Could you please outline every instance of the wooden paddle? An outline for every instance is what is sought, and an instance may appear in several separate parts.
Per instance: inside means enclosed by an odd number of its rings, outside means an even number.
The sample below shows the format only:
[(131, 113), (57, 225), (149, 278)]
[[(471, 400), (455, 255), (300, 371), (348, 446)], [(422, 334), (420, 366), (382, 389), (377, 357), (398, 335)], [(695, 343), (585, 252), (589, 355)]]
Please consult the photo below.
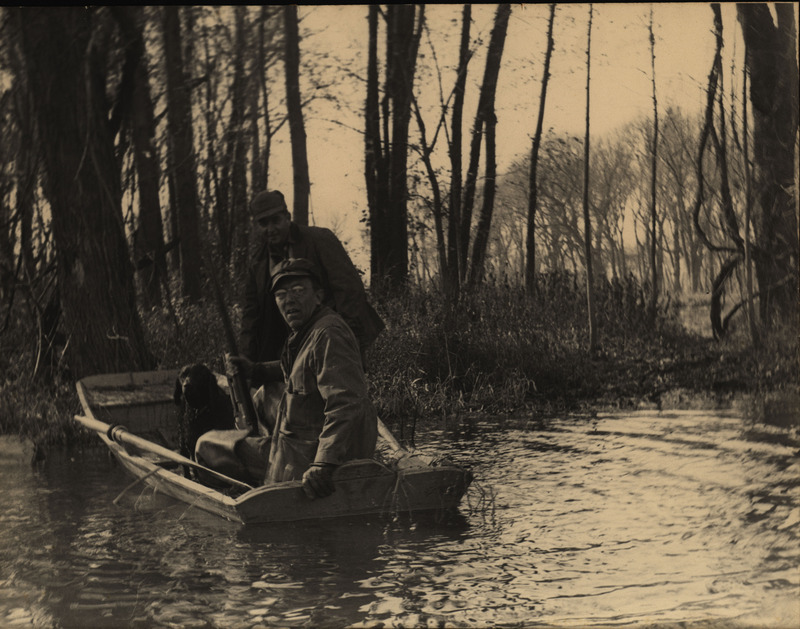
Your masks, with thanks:
[(74, 419), (86, 428), (108, 436), (112, 440), (123, 445), (128, 445), (141, 450), (149, 452), (170, 461), (197, 469), (229, 484), (248, 490), (254, 489), (251, 485), (229, 477), (179, 454), (174, 451), (137, 436), (123, 427), (118, 425), (113, 427), (106, 423), (92, 418), (75, 414)]
[(399, 451), (408, 453), (407, 449), (403, 447), (380, 418), (377, 418), (378, 431), (380, 435), (389, 445), (393, 451), (397, 452)]

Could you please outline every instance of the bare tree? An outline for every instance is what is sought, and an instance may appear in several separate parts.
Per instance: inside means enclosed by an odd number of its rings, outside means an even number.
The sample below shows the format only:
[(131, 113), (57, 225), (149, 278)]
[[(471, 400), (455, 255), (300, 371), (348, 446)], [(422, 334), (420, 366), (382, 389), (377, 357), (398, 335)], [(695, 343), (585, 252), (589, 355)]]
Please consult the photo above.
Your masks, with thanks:
[(749, 151), (749, 132), (747, 98), (747, 69), (746, 64), (742, 71), (743, 146), (745, 188), (745, 211), (744, 258), (746, 281), (746, 294), (748, 325), (753, 346), (758, 346), (759, 336), (754, 304), (752, 266), (751, 234), (752, 200), (752, 181)]
[(229, 264), (237, 253), (239, 257), (237, 263), (246, 262), (246, 246), (249, 223), (247, 179), (247, 159), (248, 139), (245, 127), (248, 85), (245, 68), (248, 46), (247, 34), (248, 28), (246, 6), (240, 5), (234, 8), (234, 18), (235, 30), (233, 54), (233, 67), (234, 73), (231, 88), (231, 110), (227, 132), (226, 162), (231, 171), (231, 186), (228, 206), (230, 215), (229, 240), (223, 251), (227, 254), (223, 261)]
[(387, 5), (385, 13), (386, 37), (385, 87), (383, 100), (379, 102), (379, 77), (377, 55), (378, 7), (371, 5), (368, 13), (369, 41), (367, 84), (367, 98), (365, 110), (365, 172), (369, 209), (372, 282), (377, 285), (386, 282), (395, 288), (406, 285), (408, 271), (407, 168), (409, 126), (417, 57), (424, 20), (424, 5)]
[(454, 94), (454, 100), (451, 119), (451, 139), (449, 147), (451, 170), (450, 204), (447, 253), (448, 261), (447, 283), (452, 291), (459, 286), (462, 269), (466, 269), (466, 261), (462, 256), (463, 250), (460, 245), (460, 235), (462, 195), (462, 122), (468, 64), (471, 56), (469, 48), (471, 17), (471, 5), (465, 4), (462, 11), (462, 23), (459, 50), (459, 59)]
[(659, 276), (657, 264), (657, 227), (658, 223), (657, 208), (657, 174), (659, 133), (658, 106), (656, 87), (655, 58), (655, 40), (653, 28), (653, 7), (651, 3), (649, 25), (648, 23), (651, 65), (651, 76), (653, 111), (653, 127), (651, 147), (651, 178), (650, 201), (650, 260), (651, 280), (649, 308), (649, 315), (651, 319), (651, 324), (655, 322), (656, 313), (659, 291)]
[(539, 150), (541, 141), (547, 91), (550, 74), (550, 63), (554, 46), (553, 31), (556, 4), (551, 2), (548, 24), (547, 42), (539, 103), (539, 108), (536, 127), (531, 150), (527, 225), (526, 246), (527, 258), (525, 276), (525, 289), (530, 293), (535, 292), (536, 278), (536, 257), (535, 224), (538, 196), (538, 186), (537, 173)]
[(202, 297), (201, 263), (198, 208), (199, 204), (196, 181), (196, 160), (193, 145), (193, 131), (190, 87), (184, 70), (183, 49), (179, 6), (163, 6), (164, 57), (167, 82), (169, 144), (174, 185), (173, 210), (177, 214), (180, 243), (180, 272), (183, 295), (196, 302)]
[(475, 235), (469, 267), (468, 283), (473, 286), (482, 278), (485, 253), (488, 241), (494, 202), (494, 195), (496, 183), (495, 132), (497, 121), (494, 106), (497, 86), (511, 6), (510, 4), (500, 4), (497, 8), (489, 44), (486, 64), (472, 136), (469, 165), (464, 190), (465, 200), (463, 204), (463, 211), (461, 229), (461, 243), (464, 253), (462, 257), (466, 260), (466, 252), (469, 242), (472, 209), (475, 195), (480, 154), (481, 138), (484, 129), (486, 136), (485, 176), (482, 207), (475, 230)]
[(597, 331), (594, 301), (594, 284), (591, 223), (589, 205), (589, 198), (590, 182), (589, 178), (590, 168), (590, 89), (591, 67), (591, 38), (593, 14), (593, 7), (590, 3), (589, 13), (586, 57), (587, 61), (586, 98), (584, 149), (583, 198), (584, 239), (584, 249), (586, 273), (587, 306), (589, 341), (589, 351), (593, 354), (598, 348)]
[(136, 266), (141, 275), (145, 308), (161, 304), (161, 285), (166, 286), (167, 269), (164, 248), (163, 227), (160, 200), (160, 176), (159, 157), (155, 142), (156, 129), (154, 109), (151, 95), (143, 32), (143, 13), (141, 7), (129, 7), (117, 6), (112, 9), (125, 38), (127, 47), (135, 64), (130, 115), (130, 129), (139, 188), (139, 205), (138, 226), (135, 232), (134, 253), (136, 257)]
[(760, 296), (760, 311), (763, 324), (768, 325), (775, 317), (786, 318), (796, 316), (798, 299), (798, 234), (795, 168), (795, 151), (798, 126), (798, 79), (795, 3), (775, 3), (776, 25), (767, 3), (739, 3), (737, 9), (747, 50), (746, 61), (750, 77), (750, 96), (753, 118), (753, 155), (755, 166), (753, 181), (753, 195), (757, 202), (754, 220), (754, 232), (759, 248), (765, 255), (753, 251)]
[(308, 165), (305, 127), (299, 85), (299, 61), (300, 63), (298, 17), (296, 5), (287, 4), (284, 8), (285, 46), (285, 74), (288, 116), (291, 141), (293, 173), (293, 220), (303, 225), (308, 225), (310, 183)]
[(49, 148), (43, 154), (46, 177), (46, 192), (50, 203), (58, 269), (58, 283), (68, 340), (66, 356), (74, 377), (81, 377), (92, 373), (147, 369), (151, 366), (136, 305), (132, 269), (122, 223), (120, 174), (114, 153), (112, 128), (106, 103), (106, 78), (103, 71), (104, 52), (94, 37), (98, 23), (104, 19), (103, 10), (79, 7), (18, 8), (14, 13), (25, 61), (26, 81), (33, 97), (41, 139)]

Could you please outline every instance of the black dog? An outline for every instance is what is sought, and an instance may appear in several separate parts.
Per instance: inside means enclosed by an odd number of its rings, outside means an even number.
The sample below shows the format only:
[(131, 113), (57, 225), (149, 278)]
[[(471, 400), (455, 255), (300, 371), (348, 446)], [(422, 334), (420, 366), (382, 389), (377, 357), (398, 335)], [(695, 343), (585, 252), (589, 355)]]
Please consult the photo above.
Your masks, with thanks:
[(194, 459), (195, 446), (199, 437), (210, 430), (226, 430), (235, 428), (233, 405), (228, 395), (220, 387), (213, 372), (203, 364), (198, 363), (184, 367), (178, 376), (174, 394), (174, 402), (180, 407), (179, 424), (180, 453), (185, 457)]

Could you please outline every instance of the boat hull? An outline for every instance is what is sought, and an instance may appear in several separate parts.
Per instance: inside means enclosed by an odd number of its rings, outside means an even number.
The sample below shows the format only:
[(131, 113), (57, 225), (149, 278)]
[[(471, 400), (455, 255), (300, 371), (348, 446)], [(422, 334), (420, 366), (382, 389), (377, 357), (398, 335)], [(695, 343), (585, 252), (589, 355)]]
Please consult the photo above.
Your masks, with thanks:
[[(176, 439), (177, 411), (172, 398), (177, 371), (159, 371), (91, 376), (78, 382), (78, 390), (84, 412), (95, 431), (125, 469), (143, 484), (194, 507), (241, 524), (261, 524), (358, 515), (449, 510), (457, 508), (472, 479), (471, 473), (460, 466), (431, 463), (431, 458), (402, 453), (400, 465), (388, 465), (373, 459), (350, 461), (337, 468), (333, 478), (335, 490), (330, 497), (312, 500), (304, 494), (300, 480), (256, 487), (245, 491), (233, 485), (223, 489), (208, 486), (183, 475), (183, 467), (174, 460), (166, 461), (155, 453), (160, 446), (154, 446), (152, 453), (115, 440), (113, 426), (123, 424), (126, 432), (170, 444)], [(225, 387), (224, 379), (218, 376)]]

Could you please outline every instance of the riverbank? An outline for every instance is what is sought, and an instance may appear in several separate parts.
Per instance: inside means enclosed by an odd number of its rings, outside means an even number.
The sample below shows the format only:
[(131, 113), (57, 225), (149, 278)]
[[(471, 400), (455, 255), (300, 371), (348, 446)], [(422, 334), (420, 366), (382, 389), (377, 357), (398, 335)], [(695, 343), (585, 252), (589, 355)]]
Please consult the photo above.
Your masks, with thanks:
[(486, 288), (451, 308), (427, 294), (399, 296), (383, 302), (386, 318), (391, 324), (375, 345), (371, 375), (380, 409), (386, 417), (400, 417), (404, 426), (439, 417), (451, 420), (465, 414), (532, 417), (576, 413), (589, 415), (602, 411), (648, 409), (739, 409), (755, 419), (781, 416), (787, 425), (800, 425), (800, 376), (796, 327), (773, 327), (755, 346), (738, 325), (722, 341), (708, 335), (708, 304), (700, 297), (661, 308), (654, 320), (647, 314), (645, 293), (633, 283), (605, 285), (598, 293), (597, 323), (599, 352), (589, 353), (584, 297), (580, 286), (561, 277), (541, 287), (533, 299), (511, 289)]
[[(797, 327), (775, 327), (755, 346), (740, 329), (733, 328), (727, 338), (717, 341), (702, 333), (708, 310), (700, 300), (669, 305), (651, 319), (646, 311), (645, 293), (633, 283), (607, 283), (598, 293), (597, 329), (600, 351), (589, 353), (584, 297), (581, 286), (570, 277), (545, 278), (534, 298), (510, 287), (485, 287), (453, 304), (445, 303), (437, 292), (411, 291), (374, 300), (387, 325), (368, 355), (368, 381), (380, 415), (399, 435), (408, 438), (418, 423), (454, 422), (467, 415), (532, 418), (568, 414), (590, 415), (603, 411), (646, 409), (739, 409), (755, 419), (782, 417), (786, 426), (800, 426), (800, 384)], [(73, 379), (56, 368), (48, 378), (36, 366), (35, 332), (21, 320), (13, 334), (3, 335), (0, 363), (0, 434), (19, 434), (41, 445), (68, 443), (84, 438), (70, 418), (80, 410)], [(199, 361), (221, 371), (225, 337), (213, 304), (177, 304), (174, 310), (158, 309), (142, 314), (149, 341), (161, 368), (174, 368)]]

